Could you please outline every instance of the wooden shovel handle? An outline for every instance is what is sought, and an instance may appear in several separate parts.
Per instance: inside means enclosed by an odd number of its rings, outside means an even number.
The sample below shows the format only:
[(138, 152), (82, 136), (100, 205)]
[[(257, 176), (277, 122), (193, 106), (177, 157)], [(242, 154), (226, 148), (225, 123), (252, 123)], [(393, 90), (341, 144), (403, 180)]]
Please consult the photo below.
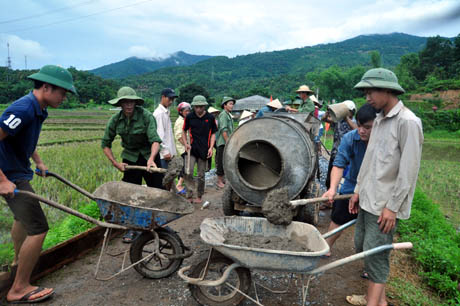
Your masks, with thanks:
[(125, 165), (125, 170), (143, 170), (148, 172), (161, 173), (166, 173), (167, 171), (167, 169), (159, 168), (151, 168), (149, 169), (145, 166)]
[[(320, 202), (325, 202), (329, 201), (329, 198), (317, 197), (319, 198), (303, 199), (296, 200), (290, 201), (290, 202), (292, 206), (299, 206), (303, 205), (312, 204)], [(332, 199), (337, 200), (342, 200), (349, 199), (354, 195), (352, 194), (348, 194), (344, 195), (337, 195)]]

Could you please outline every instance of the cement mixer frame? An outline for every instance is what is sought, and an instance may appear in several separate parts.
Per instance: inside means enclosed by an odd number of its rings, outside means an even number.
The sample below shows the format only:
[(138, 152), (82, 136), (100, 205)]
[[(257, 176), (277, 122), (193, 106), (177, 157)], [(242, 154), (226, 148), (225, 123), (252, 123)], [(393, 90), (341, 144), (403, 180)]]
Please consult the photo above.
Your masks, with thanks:
[[(227, 182), (222, 199), (224, 216), (237, 215), (244, 211), (251, 213), (260, 214), (262, 211), (261, 207), (267, 193), (273, 189), (287, 187), (290, 200), (297, 199), (305, 199), (318, 197), (320, 192), (319, 184), (314, 180), (318, 169), (318, 147), (313, 140), (318, 133), (321, 123), (317, 118), (310, 114), (280, 113), (268, 113), (263, 117), (247, 121), (235, 130), (226, 144), (223, 156), (223, 164)], [(319, 203), (297, 207), (296, 220), (316, 225), (319, 218)]]

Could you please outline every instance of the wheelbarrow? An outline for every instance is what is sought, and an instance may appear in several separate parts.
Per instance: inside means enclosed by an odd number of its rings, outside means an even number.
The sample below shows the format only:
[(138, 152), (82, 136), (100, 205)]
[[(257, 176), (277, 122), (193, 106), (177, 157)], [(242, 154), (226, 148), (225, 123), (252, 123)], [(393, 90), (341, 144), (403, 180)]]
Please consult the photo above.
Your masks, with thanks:
[[(187, 266), (180, 269), (177, 274), (188, 283), (193, 297), (202, 305), (238, 305), (245, 297), (258, 305), (262, 305), (257, 294), (257, 285), (277, 294), (288, 292), (290, 284), (285, 290), (274, 290), (252, 281), (250, 269), (285, 272), (291, 273), (291, 284), (294, 273), (300, 273), (302, 278), (302, 306), (306, 303), (309, 283), (313, 277), (318, 276), (329, 270), (351, 262), (386, 250), (411, 248), (412, 244), (408, 242), (384, 245), (317, 267), (321, 257), (329, 252), (329, 247), (325, 239), (337, 233), (354, 224), (356, 220), (351, 221), (334, 230), (322, 235), (314, 226), (301, 222), (293, 222), (288, 226), (275, 225), (269, 222), (265, 218), (235, 217), (208, 218), (203, 221), (200, 227), (201, 231), (200, 237), (205, 243), (210, 245), (211, 249), (206, 259), (193, 266)], [(244, 236), (278, 237), (284, 239), (290, 239), (305, 246), (308, 251), (302, 252), (249, 247), (225, 243), (225, 235), (230, 232)], [(253, 284), (255, 298), (248, 295)], [(308, 276), (306, 285), (305, 276)]]
[[(107, 228), (95, 272), (96, 280), (109, 280), (132, 267), (143, 276), (154, 279), (166, 277), (177, 271), (183, 260), (193, 254), (183, 243), (178, 234), (165, 226), (165, 225), (194, 211), (194, 207), (183, 198), (168, 191), (119, 181), (106, 183), (102, 185), (92, 194), (55, 173), (47, 171), (45, 176), (50, 176), (55, 178), (86, 196), (97, 203), (102, 217), (106, 222), (98, 220), (63, 205), (30, 192), (16, 189), (14, 194), (21, 194), (29, 196), (49, 205), (99, 226)], [(125, 262), (129, 251), (125, 251), (121, 269), (112, 276), (105, 278), (98, 277), (98, 271), (102, 256), (108, 244), (111, 229), (134, 230), (143, 232), (132, 243), (129, 250), (131, 265), (125, 267)], [(36, 173), (40, 174), (40, 170), (36, 169)]]

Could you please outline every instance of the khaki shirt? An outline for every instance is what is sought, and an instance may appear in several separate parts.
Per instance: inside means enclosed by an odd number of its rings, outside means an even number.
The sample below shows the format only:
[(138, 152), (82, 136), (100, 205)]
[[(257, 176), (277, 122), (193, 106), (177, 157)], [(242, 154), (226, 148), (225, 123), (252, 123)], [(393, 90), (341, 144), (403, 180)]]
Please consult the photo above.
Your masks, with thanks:
[(359, 204), (361, 208), (370, 213), (379, 216), (385, 207), (392, 211), (397, 213), (396, 217), (401, 220), (410, 218), (411, 205), (415, 189), (421, 158), (423, 140), (424, 140), (421, 120), (399, 101), (385, 117), (382, 112), (378, 114), (374, 122), (370, 138), (357, 180), (357, 184), (355, 188), (355, 193), (359, 193)]
[(314, 104), (312, 100), (308, 98), (304, 103), (302, 100), (302, 104), (301, 104), (298, 109), (299, 113), (310, 113), (314, 111), (315, 109), (315, 108)]
[(140, 153), (147, 161), (151, 154), (151, 147), (154, 142), (161, 143), (161, 139), (158, 135), (156, 121), (152, 114), (148, 111), (139, 106), (136, 106), (132, 118), (127, 118), (122, 111), (112, 116), (107, 124), (104, 135), (101, 144), (102, 149), (106, 147), (110, 148), (116, 135), (121, 135), (121, 143), (123, 150), (121, 155), (123, 159), (126, 159), (132, 162), (136, 162), (138, 160)]
[(182, 155), (185, 151), (185, 147), (184, 146), (180, 141), (183, 131), (184, 119), (183, 117), (179, 115), (179, 116), (175, 122), (174, 129), (174, 136), (177, 153), (178, 155)]
[(225, 140), (223, 136), (223, 132), (226, 131), (229, 138), (232, 133), (233, 133), (233, 120), (230, 113), (224, 111), (219, 114), (218, 121), (218, 132), (216, 136), (216, 145), (217, 147), (226, 144)]

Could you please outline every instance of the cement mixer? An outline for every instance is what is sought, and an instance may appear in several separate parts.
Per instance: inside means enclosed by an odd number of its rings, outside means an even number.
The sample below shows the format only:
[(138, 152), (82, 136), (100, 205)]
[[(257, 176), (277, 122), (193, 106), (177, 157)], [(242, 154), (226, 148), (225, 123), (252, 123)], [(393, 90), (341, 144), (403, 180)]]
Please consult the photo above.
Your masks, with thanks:
[[(287, 187), (290, 200), (319, 197), (319, 187), (314, 178), (318, 168), (318, 150), (313, 141), (314, 136), (318, 134), (321, 121), (309, 114), (269, 113), (260, 118), (250, 120), (237, 128), (230, 137), (225, 147), (223, 159), (223, 163), (227, 182), (223, 197), (223, 211), (226, 216), (237, 215), (244, 211), (252, 213), (261, 213), (261, 207), (267, 193), (274, 189)], [(317, 225), (319, 216), (319, 203), (298, 207), (296, 217), (298, 221)]]

